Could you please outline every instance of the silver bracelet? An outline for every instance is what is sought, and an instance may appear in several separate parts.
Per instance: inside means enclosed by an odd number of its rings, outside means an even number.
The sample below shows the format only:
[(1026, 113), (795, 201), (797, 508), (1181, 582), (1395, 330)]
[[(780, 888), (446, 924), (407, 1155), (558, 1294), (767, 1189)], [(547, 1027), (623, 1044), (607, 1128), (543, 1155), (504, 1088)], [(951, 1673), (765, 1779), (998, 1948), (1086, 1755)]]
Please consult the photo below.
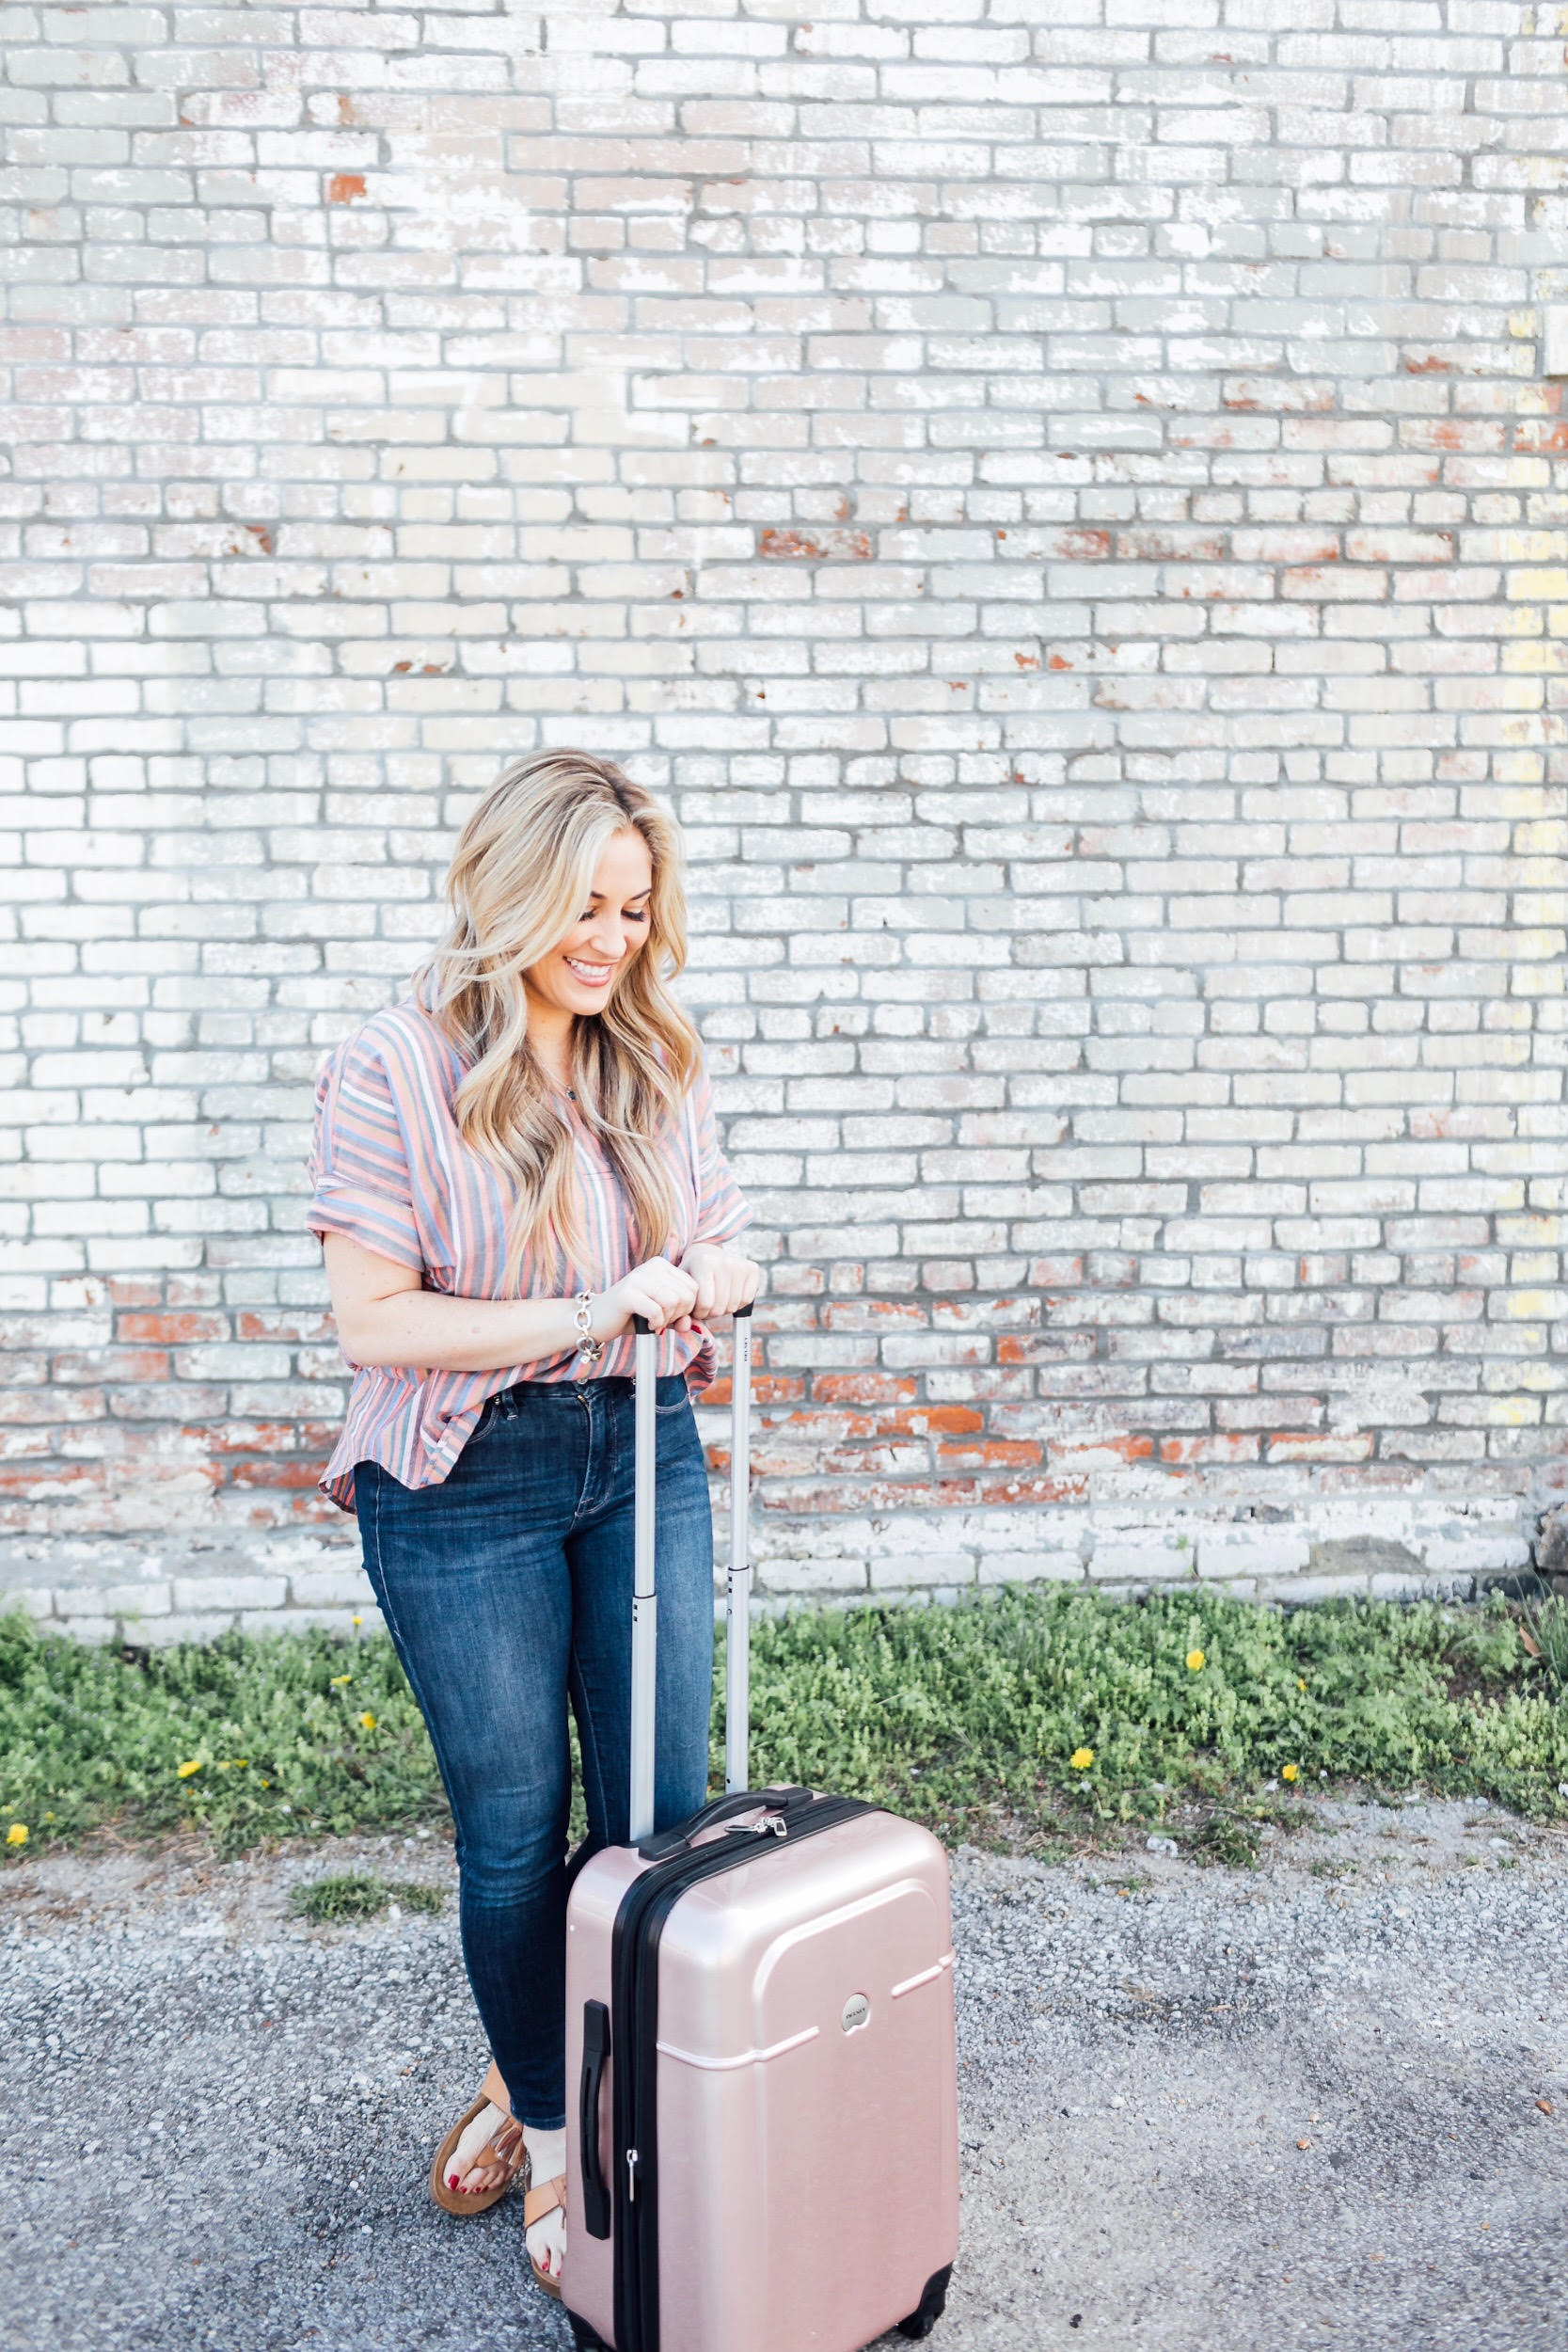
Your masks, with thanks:
[(584, 1289), (577, 1295), (575, 1324), (578, 1335), (576, 1343), (577, 1352), (590, 1366), (596, 1365), (603, 1354), (605, 1343), (594, 1337), (592, 1331), (592, 1313), (593, 1295)]

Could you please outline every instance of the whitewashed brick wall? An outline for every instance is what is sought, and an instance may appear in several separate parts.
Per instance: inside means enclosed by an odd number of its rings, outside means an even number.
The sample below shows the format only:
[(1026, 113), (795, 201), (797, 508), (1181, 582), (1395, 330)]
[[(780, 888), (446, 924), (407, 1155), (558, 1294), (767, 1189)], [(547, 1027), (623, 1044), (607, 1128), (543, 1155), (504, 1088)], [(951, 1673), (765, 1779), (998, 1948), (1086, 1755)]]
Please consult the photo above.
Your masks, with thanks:
[(625, 6), (8, 6), (2, 19), (0, 790), (14, 914), (0, 969), (7, 1030), (5, 1578), (39, 1609), (97, 1632), (355, 1609), (353, 1534), (313, 1490), (345, 1390), (301, 1198), (312, 1081), (322, 1052), (397, 990), (431, 931), (452, 829), (506, 756), (546, 740), (611, 752), (673, 800), (694, 856), (693, 1004), (771, 1271), (757, 1523), (773, 1592), (940, 1589), (1005, 1577), (1213, 1577), (1257, 1592), (1465, 1581), (1523, 1562), (1538, 1508), (1568, 1482), (1568, 1157), (1564, 1093), (1568, 412), (1541, 353), (1545, 306), (1568, 301), (1568, 83), (1561, 11), (1508, 0), (627, 0)]

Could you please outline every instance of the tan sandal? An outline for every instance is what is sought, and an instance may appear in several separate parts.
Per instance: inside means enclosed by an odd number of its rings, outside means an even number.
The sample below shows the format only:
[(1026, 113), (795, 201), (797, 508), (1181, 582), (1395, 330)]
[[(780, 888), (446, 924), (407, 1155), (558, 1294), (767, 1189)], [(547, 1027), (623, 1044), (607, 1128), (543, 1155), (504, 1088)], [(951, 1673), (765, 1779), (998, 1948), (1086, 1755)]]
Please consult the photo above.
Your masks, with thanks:
[[(567, 2177), (563, 2174), (537, 2188), (530, 2187), (525, 2194), (524, 2208), (525, 2232), (558, 2207), (565, 2210)], [(530, 2259), (535, 2280), (547, 2294), (559, 2299), (561, 2293), (560, 2281), (540, 2266), (531, 2254)]]
[(492, 2101), (484, 2089), (445, 2137), (434, 2158), (430, 2179), (431, 2197), (446, 2211), (463, 2217), (488, 2210), (513, 2188), (519, 2170), (527, 2165), (522, 2125), (510, 2116), (472, 2161), (468, 2169), (499, 2164), (507, 2168), (500, 2183), (491, 2189), (467, 2193), (448, 2186), (448, 2167), (463, 2133)]

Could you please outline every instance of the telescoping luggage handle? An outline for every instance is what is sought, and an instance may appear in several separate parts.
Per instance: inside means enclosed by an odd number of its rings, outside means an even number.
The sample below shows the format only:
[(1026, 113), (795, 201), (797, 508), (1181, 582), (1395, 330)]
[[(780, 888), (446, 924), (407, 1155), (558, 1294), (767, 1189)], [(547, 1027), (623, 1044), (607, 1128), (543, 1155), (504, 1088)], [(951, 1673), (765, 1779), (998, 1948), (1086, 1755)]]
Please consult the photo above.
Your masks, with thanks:
[[(630, 1840), (637, 1846), (651, 1836), (654, 1826), (657, 1612), (655, 1533), (657, 1338), (645, 1317), (635, 1316), (635, 1378), (634, 1565), (630, 1743)], [(751, 1568), (749, 1549), (749, 1464), (752, 1306), (735, 1311), (730, 1482), (731, 1553), (727, 1583), (725, 1772), (727, 1796), (744, 1791), (747, 1785), (749, 1736), (749, 1658)]]

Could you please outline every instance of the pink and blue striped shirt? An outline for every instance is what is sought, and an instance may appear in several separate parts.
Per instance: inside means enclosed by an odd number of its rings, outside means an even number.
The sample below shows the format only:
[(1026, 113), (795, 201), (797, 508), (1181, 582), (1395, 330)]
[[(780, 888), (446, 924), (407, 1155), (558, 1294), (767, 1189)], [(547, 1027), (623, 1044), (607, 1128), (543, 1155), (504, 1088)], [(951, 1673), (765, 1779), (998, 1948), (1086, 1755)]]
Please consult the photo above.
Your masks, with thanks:
[[(373, 1017), (334, 1053), (318, 1080), (309, 1226), (319, 1234), (339, 1233), (422, 1276), (425, 1288), (474, 1299), (600, 1292), (630, 1271), (635, 1260), (626, 1202), (614, 1168), (587, 1129), (574, 1120), (576, 1169), (585, 1259), (546, 1282), (527, 1254), (511, 1294), (503, 1287), (507, 1198), (499, 1176), (462, 1140), (451, 1105), (466, 1065), (449, 1036), (412, 998)], [(353, 1509), (355, 1463), (372, 1458), (411, 1488), (442, 1482), (450, 1474), (489, 1396), (524, 1378), (557, 1381), (578, 1377), (585, 1369), (574, 1349), (530, 1363), (479, 1373), (356, 1366), (344, 1428), (319, 1486), (341, 1507)], [(706, 1073), (702, 1068), (660, 1142), (675, 1200), (675, 1231), (664, 1253), (676, 1262), (695, 1241), (730, 1242), (744, 1229), (750, 1215), (718, 1143)], [(716, 1349), (710, 1333), (663, 1334), (657, 1350), (660, 1375), (684, 1372), (698, 1391), (713, 1380)], [(630, 1375), (634, 1343), (629, 1332), (606, 1345), (598, 1375)]]

